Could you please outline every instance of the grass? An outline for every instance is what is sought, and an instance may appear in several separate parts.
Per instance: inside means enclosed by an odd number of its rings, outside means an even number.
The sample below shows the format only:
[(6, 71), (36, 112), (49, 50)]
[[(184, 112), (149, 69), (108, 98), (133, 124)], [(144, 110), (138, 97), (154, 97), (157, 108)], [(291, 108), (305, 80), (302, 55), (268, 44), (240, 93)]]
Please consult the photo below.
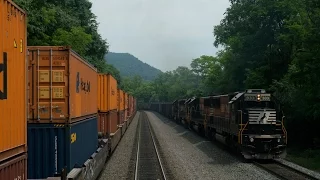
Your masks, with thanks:
[(290, 161), (304, 167), (315, 171), (320, 172), (320, 149), (315, 149), (317, 150), (311, 149), (306, 149), (292, 148), (288, 148), (287, 151), (288, 154), (287, 155), (286, 160)]

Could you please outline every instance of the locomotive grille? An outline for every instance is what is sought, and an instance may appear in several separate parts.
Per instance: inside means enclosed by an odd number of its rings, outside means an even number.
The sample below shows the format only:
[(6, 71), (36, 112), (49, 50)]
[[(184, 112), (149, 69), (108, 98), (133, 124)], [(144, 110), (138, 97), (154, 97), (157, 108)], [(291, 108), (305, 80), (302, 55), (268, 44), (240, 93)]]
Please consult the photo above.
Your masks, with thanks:
[(250, 109), (248, 110), (249, 116), (249, 124), (276, 124), (276, 111), (272, 109)]

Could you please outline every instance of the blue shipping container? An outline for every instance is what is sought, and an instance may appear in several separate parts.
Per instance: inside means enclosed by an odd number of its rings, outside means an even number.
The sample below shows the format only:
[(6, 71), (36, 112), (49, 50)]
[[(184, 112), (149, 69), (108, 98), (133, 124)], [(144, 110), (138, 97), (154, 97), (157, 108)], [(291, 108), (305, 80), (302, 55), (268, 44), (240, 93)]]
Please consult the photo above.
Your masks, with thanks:
[(97, 116), (96, 116), (71, 124), (28, 124), (28, 174), (28, 179), (36, 179), (51, 177), (55, 176), (55, 174), (60, 174), (62, 169), (66, 167), (68, 172), (70, 172), (72, 168), (79, 166), (81, 167), (86, 160), (95, 152), (98, 146)]

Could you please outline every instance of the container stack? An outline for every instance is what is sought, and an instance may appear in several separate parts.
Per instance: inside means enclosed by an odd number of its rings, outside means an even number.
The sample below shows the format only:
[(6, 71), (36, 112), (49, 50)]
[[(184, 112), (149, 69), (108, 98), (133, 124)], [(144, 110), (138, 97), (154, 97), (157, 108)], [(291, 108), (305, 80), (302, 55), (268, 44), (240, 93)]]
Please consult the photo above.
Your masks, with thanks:
[(27, 134), (26, 121), (27, 115), (26, 102), (27, 104), (26, 83), (26, 60), (25, 62), (26, 53), (25, 49), (26, 45), (27, 28), (26, 23), (26, 13), (10, 0), (0, 0), (0, 23), (1, 21), (0, 36), (1, 41), (0, 48), (0, 116), (0, 180), (11, 179), (26, 179), (27, 173), (27, 141), (26, 143)]
[(98, 146), (97, 109), (93, 104), (97, 104), (97, 86), (98, 80), (97, 75), (97, 71), (93, 66), (89, 64), (75, 52), (71, 49), (67, 47), (46, 47), (28, 47), (29, 52), (28, 55), (28, 82), (29, 96), (28, 105), (29, 109), (28, 116), (28, 179), (37, 179), (56, 176), (61, 173), (64, 168), (68, 172), (75, 167), (81, 167), (86, 160), (94, 153)]
[(109, 74), (98, 74), (98, 117), (99, 115), (98, 122), (98, 129), (99, 133), (103, 138), (108, 137), (112, 134), (116, 133), (118, 129), (118, 113), (117, 109), (118, 107), (117, 94), (116, 89), (117, 91), (117, 82), (115, 78), (114, 78)]

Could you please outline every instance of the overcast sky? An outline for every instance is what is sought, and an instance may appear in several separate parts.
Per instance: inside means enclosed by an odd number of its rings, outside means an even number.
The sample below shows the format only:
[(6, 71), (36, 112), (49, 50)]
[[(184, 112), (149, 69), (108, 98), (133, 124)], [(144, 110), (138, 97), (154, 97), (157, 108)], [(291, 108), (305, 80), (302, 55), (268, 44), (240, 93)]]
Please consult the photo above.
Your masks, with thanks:
[(99, 31), (107, 40), (110, 45), (110, 52), (118, 52), (129, 53), (143, 61), (163, 71), (173, 70), (179, 66), (189, 66), (192, 60), (202, 55), (214, 55), (218, 51), (213, 45), (214, 40), (213, 31), (213, 26), (219, 24), (227, 7), (229, 6), (229, 0), (91, 0), (93, 3), (93, 11), (97, 17), (99, 24)]

